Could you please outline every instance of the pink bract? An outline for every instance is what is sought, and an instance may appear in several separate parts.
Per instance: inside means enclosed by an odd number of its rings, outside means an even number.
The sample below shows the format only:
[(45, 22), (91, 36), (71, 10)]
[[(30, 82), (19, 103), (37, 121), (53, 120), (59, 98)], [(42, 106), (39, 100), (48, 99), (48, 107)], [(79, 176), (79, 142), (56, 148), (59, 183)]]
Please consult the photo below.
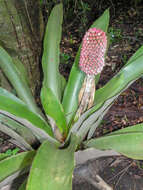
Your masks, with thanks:
[(79, 66), (82, 71), (89, 75), (96, 75), (101, 72), (105, 63), (104, 62), (104, 57), (106, 50), (107, 44), (107, 40), (106, 33), (103, 31), (99, 29), (95, 28), (90, 28), (86, 33), (83, 39), (82, 44), (81, 52), (80, 57)]

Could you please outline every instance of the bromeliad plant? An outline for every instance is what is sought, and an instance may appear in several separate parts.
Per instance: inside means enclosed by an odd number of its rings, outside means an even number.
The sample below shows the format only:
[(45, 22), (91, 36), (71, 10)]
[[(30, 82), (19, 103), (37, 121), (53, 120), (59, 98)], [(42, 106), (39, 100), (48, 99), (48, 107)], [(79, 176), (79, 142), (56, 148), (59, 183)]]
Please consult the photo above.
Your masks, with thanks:
[(107, 32), (109, 21), (109, 12), (107, 9), (100, 18), (96, 20), (84, 36), (83, 41), (77, 53), (69, 78), (68, 83), (59, 72), (59, 60), (60, 50), (59, 48), (61, 36), (63, 15), (62, 8), (62, 4), (58, 4), (53, 9), (49, 18), (45, 34), (44, 43), (44, 47), (42, 59), (42, 65), (44, 77), (41, 93), (41, 101), (44, 111), (41, 111), (37, 106), (29, 88), (27, 77), (20, 62), (18, 68), (12, 59), (2, 47), (0, 49), (0, 67), (7, 77), (15, 89), (17, 96), (0, 87), (0, 130), (12, 137), (11, 141), (25, 151), (16, 155), (9, 156), (5, 154), (0, 154), (0, 188), (9, 183), (16, 177), (25, 173), (29, 174), (28, 178), (18, 190), (68, 190), (72, 189), (72, 178), (74, 167), (74, 153), (82, 142), (85, 147), (94, 147), (100, 149), (113, 149), (128, 157), (141, 160), (143, 157), (143, 150), (142, 146), (143, 140), (143, 124), (133, 126), (117, 131), (96, 139), (92, 139), (93, 134), (101, 122), (103, 117), (112, 105), (116, 98), (136, 80), (143, 75), (143, 46), (134, 54), (120, 71), (103, 87), (95, 91), (95, 87), (98, 81), (105, 62), (104, 59), (107, 48)]

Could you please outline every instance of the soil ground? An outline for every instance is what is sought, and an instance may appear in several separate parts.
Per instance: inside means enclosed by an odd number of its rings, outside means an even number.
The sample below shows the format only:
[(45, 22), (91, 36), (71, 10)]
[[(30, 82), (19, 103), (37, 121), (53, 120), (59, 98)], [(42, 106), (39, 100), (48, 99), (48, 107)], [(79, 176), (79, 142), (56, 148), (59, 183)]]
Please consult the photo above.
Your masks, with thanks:
[[(126, 62), (131, 55), (143, 44), (143, 5), (142, 0), (136, 7), (134, 3), (130, 6), (127, 2), (121, 1), (117, 3), (110, 1), (110, 6), (111, 18), (110, 22), (109, 33), (111, 40), (106, 60), (106, 65), (103, 71), (97, 88), (101, 87), (115, 75)], [(106, 133), (128, 126), (143, 122), (143, 77), (130, 86), (131, 87), (121, 94), (108, 113), (104, 118), (101, 127), (97, 129), (95, 135), (100, 136)], [(132, 160), (121, 157), (121, 159), (117, 158), (113, 158), (111, 163), (107, 161), (107, 165), (101, 173), (106, 182), (113, 186), (115, 190), (142, 190), (143, 188), (142, 180), (143, 176), (143, 166), (142, 162)], [(109, 3), (107, 0), (107, 3), (93, 6), (93, 3), (91, 3), (91, 8), (89, 13), (87, 13), (87, 19), (84, 30), (76, 21), (72, 23), (65, 22), (64, 27), (64, 34), (61, 45), (61, 56), (62, 60), (61, 62), (60, 69), (63, 75), (68, 79), (69, 72), (71, 68), (73, 61), (82, 38), (85, 31), (96, 18), (102, 14), (105, 9), (109, 7)], [(16, 148), (13, 144), (8, 142), (9, 137), (0, 132), (0, 152), (5, 152), (6, 150)], [(90, 190), (94, 188), (88, 186), (88, 187), (83, 185), (81, 189), (86, 189)], [(89, 4), (90, 6), (90, 1), (87, 1)], [(140, 181), (138, 184), (135, 182)]]
[[(76, 172), (75, 177), (73, 181), (73, 190), (99, 190), (92, 184), (91, 179), (95, 180), (94, 179), (94, 176), (97, 172), (107, 184), (111, 186), (114, 190), (142, 190), (143, 188), (143, 179), (142, 181), (143, 175), (143, 169), (139, 166), (141, 166), (140, 163), (124, 157), (105, 157), (95, 160), (95, 159), (87, 161), (87, 162), (79, 166), (75, 170)], [(86, 174), (86, 178), (82, 178), (77, 175), (78, 171), (78, 170), (82, 171)]]

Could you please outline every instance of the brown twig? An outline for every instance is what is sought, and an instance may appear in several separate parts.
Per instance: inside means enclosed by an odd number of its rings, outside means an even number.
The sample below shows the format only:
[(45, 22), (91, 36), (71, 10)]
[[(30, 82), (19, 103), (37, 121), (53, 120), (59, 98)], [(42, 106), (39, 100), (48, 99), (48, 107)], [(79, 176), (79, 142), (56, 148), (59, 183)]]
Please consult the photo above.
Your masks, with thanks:
[(121, 178), (125, 173), (132, 165), (132, 163), (130, 164), (125, 168), (119, 172), (117, 173), (119, 174), (117, 174), (108, 180), (109, 183), (111, 181), (120, 175), (121, 173), (121, 175), (118, 180), (116, 184), (116, 186), (119, 182)]

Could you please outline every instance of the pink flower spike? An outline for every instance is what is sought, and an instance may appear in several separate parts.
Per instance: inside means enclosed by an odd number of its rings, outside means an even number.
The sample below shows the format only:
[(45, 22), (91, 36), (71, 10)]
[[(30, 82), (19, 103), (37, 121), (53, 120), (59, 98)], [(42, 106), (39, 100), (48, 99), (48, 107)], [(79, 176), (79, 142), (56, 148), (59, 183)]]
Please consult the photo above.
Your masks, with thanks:
[(83, 39), (82, 44), (81, 52), (80, 57), (79, 65), (80, 69), (88, 75), (96, 75), (101, 72), (103, 68), (105, 63), (104, 62), (104, 57), (106, 50), (107, 44), (107, 40), (106, 33), (103, 31), (99, 29), (95, 28), (90, 28), (86, 33)]

